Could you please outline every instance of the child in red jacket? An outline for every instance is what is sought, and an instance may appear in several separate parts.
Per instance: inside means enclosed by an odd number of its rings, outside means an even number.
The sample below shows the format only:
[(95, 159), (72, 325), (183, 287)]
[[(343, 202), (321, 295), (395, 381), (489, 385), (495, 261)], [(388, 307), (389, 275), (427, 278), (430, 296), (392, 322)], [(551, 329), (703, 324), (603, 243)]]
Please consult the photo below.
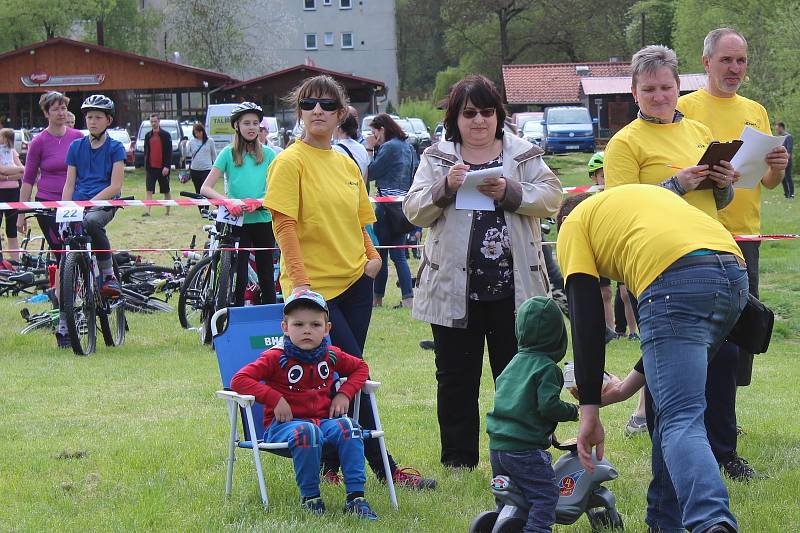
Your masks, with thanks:
[[(284, 334), (283, 346), (265, 351), (258, 360), (242, 368), (232, 379), (231, 388), (241, 394), (253, 395), (264, 406), (265, 442), (288, 442), (294, 463), (295, 477), (301, 493), (301, 507), (317, 514), (323, 514), (325, 506), (320, 494), (320, 464), (323, 444), (336, 446), (339, 454), (347, 496), (344, 511), (372, 521), (378, 518), (364, 498), (364, 487), (366, 480), (363, 444), (359, 425), (347, 416), (351, 400), (358, 393), (368, 377), (368, 367), (364, 361), (329, 345), (325, 338), (331, 329), (326, 302), (320, 294), (306, 289), (292, 294), (286, 301), (282, 326)], [(334, 372), (349, 379), (334, 394)]]

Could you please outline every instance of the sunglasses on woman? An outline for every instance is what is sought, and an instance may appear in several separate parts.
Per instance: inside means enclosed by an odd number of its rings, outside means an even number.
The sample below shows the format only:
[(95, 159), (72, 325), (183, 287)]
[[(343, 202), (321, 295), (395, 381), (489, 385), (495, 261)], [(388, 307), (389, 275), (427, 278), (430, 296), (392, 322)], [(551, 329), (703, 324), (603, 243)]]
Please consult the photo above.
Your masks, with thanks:
[(318, 103), (322, 110), (330, 112), (339, 109), (339, 105), (337, 101), (333, 99), (323, 98), (302, 98), (299, 103), (300, 108), (305, 111), (312, 111)]
[(496, 108), (485, 108), (480, 110), (473, 108), (466, 108), (461, 111), (462, 117), (469, 119), (475, 118), (479, 113), (483, 118), (488, 118), (494, 116), (496, 112)]

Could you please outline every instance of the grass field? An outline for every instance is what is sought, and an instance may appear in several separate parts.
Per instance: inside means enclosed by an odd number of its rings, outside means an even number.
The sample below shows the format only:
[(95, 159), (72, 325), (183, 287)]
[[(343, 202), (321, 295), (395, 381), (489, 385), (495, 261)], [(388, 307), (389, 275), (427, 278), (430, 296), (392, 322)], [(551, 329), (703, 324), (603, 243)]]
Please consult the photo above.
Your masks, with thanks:
[[(0, 450), (0, 531), (425, 531), (465, 531), (472, 516), (493, 506), (488, 486), (490, 475), (485, 434), (481, 465), (473, 472), (451, 472), (440, 467), (433, 353), (419, 349), (418, 340), (430, 338), (430, 326), (411, 320), (408, 310), (377, 309), (373, 316), (366, 352), (373, 376), (385, 384), (378, 395), (390, 450), (401, 464), (415, 467), (440, 481), (435, 492), (418, 493), (399, 489), (400, 511), (392, 511), (385, 488), (368, 474), (367, 496), (382, 519), (373, 525), (342, 515), (343, 490), (325, 485), (322, 492), (329, 510), (322, 518), (301, 514), (290, 460), (263, 455), (272, 502), (268, 511), (261, 507), (251, 456), (242, 453), (236, 465), (232, 498), (224, 498), (227, 421), (223, 404), (212, 396), (220, 381), (213, 352), (199, 344), (196, 335), (180, 330), (176, 314), (129, 315), (130, 331), (124, 346), (113, 350), (101, 345), (90, 358), (55, 350), (53, 336), (40, 333), (21, 336), (20, 304), (10, 297), (0, 301)], [(739, 421), (746, 433), (740, 438), (739, 453), (771, 478), (746, 484), (729, 483), (732, 505), (744, 532), (800, 532), (800, 426), (795, 409), (800, 405), (798, 352), (800, 335), (800, 241), (764, 242), (761, 253), (762, 299), (779, 314), (771, 350), (756, 360), (752, 386), (739, 390)], [(602, 411), (607, 434), (606, 453), (622, 475), (610, 484), (629, 532), (647, 531), (643, 521), (649, 469), (649, 438), (625, 439), (622, 431), (636, 398)], [(137, 207), (119, 212), (109, 232), (116, 247), (188, 246), (192, 233), (198, 233), (201, 222), (194, 208), (174, 208), (169, 218), (157, 207), (150, 218), (142, 218)], [(799, 207), (776, 190), (764, 193), (764, 233), (799, 233)], [(623, 376), (638, 358), (638, 345), (624, 339), (609, 344), (607, 369)], [(585, 154), (549, 159), (566, 185), (585, 184)], [(127, 174), (124, 193), (143, 198), (143, 176), (139, 172)], [(493, 390), (488, 365), (485, 369), (480, 410), (490, 410)], [(584, 517), (573, 526), (556, 526), (558, 532), (589, 531)], [(387, 306), (399, 302), (391, 267)], [(559, 435), (574, 436), (578, 424), (560, 424)], [(168, 265), (168, 255), (156, 254), (152, 259)]]

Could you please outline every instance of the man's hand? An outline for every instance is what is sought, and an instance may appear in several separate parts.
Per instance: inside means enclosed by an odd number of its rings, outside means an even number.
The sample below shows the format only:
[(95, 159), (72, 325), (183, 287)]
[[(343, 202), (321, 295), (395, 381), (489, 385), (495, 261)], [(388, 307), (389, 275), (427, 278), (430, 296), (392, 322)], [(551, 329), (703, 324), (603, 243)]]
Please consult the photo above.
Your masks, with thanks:
[(330, 406), (329, 413), (329, 418), (336, 418), (344, 416), (348, 413), (350, 403), (348, 398), (345, 394), (337, 393), (333, 399)]
[(604, 429), (599, 416), (599, 405), (580, 405), (579, 427), (579, 431), (577, 439), (578, 453), (581, 463), (591, 474), (596, 469), (592, 458), (592, 448), (596, 447), (595, 453), (598, 460), (603, 459), (604, 449)]
[(789, 160), (788, 152), (784, 146), (779, 146), (767, 153), (765, 160), (769, 167), (771, 172), (776, 173), (780, 173), (782, 176), (788, 164)]
[(277, 403), (273, 410), (274, 417), (278, 422), (282, 423), (291, 421), (293, 418), (293, 414), (291, 408), (286, 400), (282, 397)]
[(370, 278), (375, 279), (381, 268), (382, 264), (382, 260), (380, 258), (376, 258), (368, 261), (365, 265), (364, 269), (364, 273)]
[(167, 176), (170, 172), (170, 168), (168, 167), (163, 167), (162, 170), (162, 176)]

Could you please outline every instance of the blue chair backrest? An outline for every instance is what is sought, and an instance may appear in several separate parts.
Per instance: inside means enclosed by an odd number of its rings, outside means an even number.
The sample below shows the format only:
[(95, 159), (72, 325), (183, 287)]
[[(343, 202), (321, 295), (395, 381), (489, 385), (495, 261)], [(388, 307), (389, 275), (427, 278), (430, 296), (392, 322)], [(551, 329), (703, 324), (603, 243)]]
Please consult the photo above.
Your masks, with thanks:
[[(223, 388), (229, 388), (233, 377), (241, 368), (258, 359), (261, 353), (275, 345), (283, 336), (281, 325), (283, 314), (283, 304), (262, 305), (228, 308), (227, 324), (223, 332), (214, 337), (213, 344), (217, 357)], [(263, 406), (257, 402), (253, 407), (253, 414), (256, 431), (263, 432)], [(247, 431), (246, 425), (244, 425), (244, 439), (253, 440)]]

